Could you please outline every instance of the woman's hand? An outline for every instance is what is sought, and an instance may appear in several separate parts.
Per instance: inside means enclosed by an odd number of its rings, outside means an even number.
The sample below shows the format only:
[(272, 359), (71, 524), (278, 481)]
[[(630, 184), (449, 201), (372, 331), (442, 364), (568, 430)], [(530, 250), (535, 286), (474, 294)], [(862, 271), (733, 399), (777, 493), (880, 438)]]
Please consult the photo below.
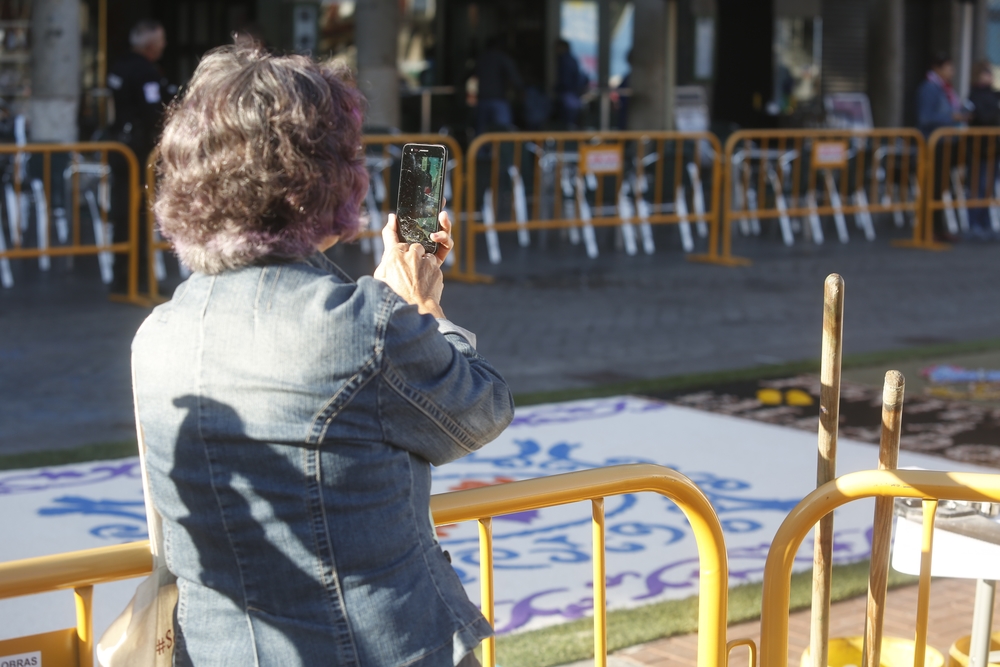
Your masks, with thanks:
[(437, 319), (445, 317), (440, 305), (440, 300), (443, 289), (443, 274), (440, 267), (443, 259), (451, 249), (450, 224), (446, 214), (441, 212), (442, 231), (432, 234), (430, 238), (440, 245), (436, 254), (428, 254), (421, 244), (400, 243), (397, 238), (397, 222), (395, 214), (389, 214), (388, 221), (381, 233), (385, 249), (381, 263), (375, 268), (374, 277), (384, 282), (407, 302), (417, 306), (420, 313), (434, 315)]
[(447, 212), (443, 210), (439, 213), (438, 219), (441, 230), (430, 235), (430, 239), (438, 244), (437, 250), (434, 254), (442, 265), (454, 245), (452, 234), (452, 224), (449, 216)]

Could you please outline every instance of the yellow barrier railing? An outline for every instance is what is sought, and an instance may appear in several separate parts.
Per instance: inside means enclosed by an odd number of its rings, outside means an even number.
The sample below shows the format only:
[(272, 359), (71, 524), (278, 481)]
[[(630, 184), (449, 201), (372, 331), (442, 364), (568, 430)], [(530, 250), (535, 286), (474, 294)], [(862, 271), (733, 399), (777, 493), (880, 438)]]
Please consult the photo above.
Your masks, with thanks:
[(822, 218), (833, 216), (840, 242), (846, 242), (849, 235), (845, 216), (852, 215), (869, 240), (874, 238), (873, 214), (893, 213), (897, 226), (903, 226), (907, 212), (919, 228), (925, 167), (925, 144), (921, 133), (909, 128), (882, 128), (867, 130), (808, 129), (796, 130), (741, 130), (730, 136), (725, 145), (725, 182), (720, 256), (731, 256), (732, 227), (738, 223), (746, 234), (761, 219), (778, 220), (785, 245), (793, 243), (793, 219), (802, 219), (802, 229), (818, 243), (824, 240)]
[(939, 128), (927, 139), (926, 166), (926, 202), (920, 225), (914, 231), (913, 239), (898, 245), (934, 250), (948, 249), (948, 244), (935, 240), (934, 220), (937, 213), (942, 212), (944, 229), (953, 236), (970, 231), (970, 209), (976, 210), (994, 230), (1000, 233), (1000, 189), (998, 163), (1000, 157), (1000, 127), (969, 127), (965, 128)]
[(0, 642), (0, 649), (7, 655), (41, 651), (42, 665), (92, 667), (94, 647), (92, 609), (93, 585), (146, 575), (152, 571), (152, 558), (148, 541), (126, 544), (10, 562), (0, 564), (0, 599), (15, 597), (57, 590), (73, 589), (76, 606), (77, 627)]
[[(492, 625), (494, 619), (493, 596), (492, 516), (590, 500), (593, 508), (595, 665), (605, 666), (607, 649), (604, 531), (604, 497), (646, 491), (658, 493), (674, 501), (686, 515), (697, 542), (700, 561), (698, 667), (724, 667), (727, 659), (726, 618), (728, 587), (727, 557), (722, 528), (708, 499), (689, 478), (673, 470), (651, 464), (634, 464), (578, 472), (432, 496), (431, 507), (436, 525), (478, 521), (480, 535), (482, 611)], [(13, 640), (21, 648), (50, 652), (43, 664), (91, 666), (93, 648), (91, 606), (93, 584), (146, 575), (153, 567), (148, 541), (0, 564), (0, 599), (70, 588), (78, 593), (78, 628)], [(484, 641), (484, 663), (489, 667), (496, 665), (494, 638)], [(15, 648), (10, 642), (0, 642), (0, 649)]]
[[(634, 464), (578, 472), (433, 496), (431, 504), (436, 526), (474, 520), (479, 524), (482, 606), (484, 615), (493, 623), (492, 516), (590, 500), (593, 508), (594, 582), (603, 582), (605, 573), (603, 499), (608, 496), (646, 491), (658, 493), (676, 502), (687, 517), (697, 541), (700, 561), (698, 667), (725, 667), (731, 649), (745, 645), (750, 649), (750, 667), (756, 664), (756, 651), (752, 640), (738, 639), (726, 643), (727, 560), (722, 528), (708, 500), (692, 481), (675, 471), (651, 464)], [(819, 519), (852, 500), (874, 497), (924, 499), (924, 534), (915, 647), (918, 667), (926, 642), (933, 522), (937, 498), (975, 502), (1000, 502), (1000, 475), (900, 470), (863, 471), (842, 476), (811, 493), (790, 512), (774, 537), (765, 566), (761, 626), (760, 665), (770, 667), (788, 667), (788, 608), (792, 567), (802, 542)], [(42, 650), (45, 664), (91, 666), (93, 644), (91, 610), (92, 587), (96, 584), (149, 574), (152, 564), (148, 541), (0, 564), (0, 599), (62, 589), (76, 590), (78, 628), (0, 642), (2, 650)], [(606, 665), (607, 639), (604, 585), (594, 590), (595, 665)], [(493, 638), (484, 642), (484, 663), (490, 667), (497, 663)], [(881, 631), (874, 632), (874, 642), (881, 642)]]
[[(788, 667), (788, 616), (791, 574), (796, 555), (804, 539), (818, 521), (837, 508), (851, 501), (866, 498), (913, 498), (931, 501), (942, 499), (976, 502), (1000, 502), (1000, 475), (969, 473), (900, 470), (860, 471), (845, 475), (823, 485), (804, 498), (788, 515), (779, 528), (771, 544), (765, 565), (761, 624), (760, 665), (768, 667)], [(930, 537), (934, 525), (926, 516), (934, 513), (925, 511), (924, 542), (917, 615), (918, 620), (915, 655), (923, 657), (926, 639), (930, 576)], [(869, 654), (878, 656), (882, 633), (878, 631), (873, 634), (875, 645)], [(881, 621), (875, 625), (880, 631)]]
[[(697, 543), (700, 563), (699, 600), (698, 667), (724, 667), (726, 663), (726, 616), (728, 593), (728, 575), (727, 556), (721, 525), (707, 497), (690, 479), (672, 469), (650, 464), (632, 464), (577, 472), (432, 496), (431, 506), (436, 525), (476, 520), (479, 524), (482, 610), (488, 620), (493, 623), (492, 523), (489, 517), (587, 500), (593, 505), (593, 538), (595, 665), (606, 666), (607, 636), (605, 604), (604, 497), (646, 491), (661, 494), (676, 503), (689, 521)], [(487, 667), (496, 666), (495, 640), (491, 638), (484, 642), (483, 659)]]
[[(371, 239), (379, 237), (381, 228), (387, 219), (387, 214), (394, 209), (395, 193), (398, 186), (398, 172), (393, 169), (399, 165), (400, 150), (406, 143), (444, 144), (448, 149), (451, 197), (447, 201), (448, 208), (457, 213), (461, 211), (464, 171), (464, 154), (458, 142), (450, 136), (434, 134), (396, 134), (392, 135), (363, 135), (363, 150), (373, 182), (361, 208), (375, 222), (359, 232), (358, 239)], [(156, 174), (155, 169), (158, 152), (154, 150), (146, 164), (147, 248), (147, 266), (149, 285), (148, 301), (153, 305), (164, 300), (159, 291), (156, 253), (170, 250), (172, 246), (169, 242), (158, 239), (155, 230), (155, 220), (152, 210), (155, 193)], [(452, 252), (456, 254), (455, 264), (445, 274), (455, 276), (459, 270), (457, 256), (461, 222), (455, 214), (453, 221), (453, 234), (456, 244)], [(375, 192), (381, 193), (381, 197), (376, 197)], [(381, 259), (375, 258), (376, 263)]]
[[(528, 246), (532, 230), (569, 230), (575, 243), (581, 235), (589, 257), (597, 257), (598, 251), (594, 227), (621, 227), (625, 248), (632, 254), (640, 244), (652, 253), (651, 225), (680, 224), (683, 245), (688, 253), (695, 248), (690, 226), (695, 225), (708, 236), (706, 254), (688, 255), (691, 260), (727, 264), (730, 259), (717, 253), (719, 224), (718, 206), (721, 178), (719, 141), (712, 133), (624, 132), (570, 132), (488, 133), (475, 138), (466, 153), (464, 237), (465, 259), (464, 272), (454, 277), (472, 282), (489, 282), (491, 278), (476, 271), (476, 236), (485, 234), (491, 262), (498, 263), (500, 254), (496, 233), (517, 232), (520, 246)], [(637, 240), (637, 226), (643, 238)]]
[[(7, 269), (4, 265), (12, 259), (43, 258), (66, 256), (102, 255), (106, 253), (126, 254), (128, 263), (128, 277), (127, 290), (124, 295), (111, 295), (113, 300), (135, 303), (141, 303), (138, 293), (138, 233), (139, 205), (141, 194), (139, 187), (139, 164), (132, 150), (126, 145), (115, 142), (90, 142), (67, 144), (32, 144), (20, 145), (0, 144), (0, 155), (41, 155), (43, 160), (40, 199), (44, 199), (47, 210), (52, 199), (52, 158), (54, 154), (68, 154), (71, 177), (71, 221), (67, 221), (66, 244), (52, 244), (52, 211), (37, 215), (39, 247), (25, 247), (23, 243), (20, 199), (23, 184), (20, 164), (15, 160), (11, 194), (7, 203), (12, 248), (6, 248), (6, 244), (0, 244), (0, 275), (5, 284), (11, 282), (2, 275)], [(114, 187), (128, 187), (128, 238), (104, 244), (98, 236), (103, 236), (103, 221), (95, 221), (95, 238), (93, 244), (86, 244), (81, 241), (79, 169), (81, 154), (95, 154), (99, 156), (103, 182), (107, 183), (109, 154), (119, 154), (128, 166), (128, 182)], [(118, 216), (127, 212), (113, 211)]]

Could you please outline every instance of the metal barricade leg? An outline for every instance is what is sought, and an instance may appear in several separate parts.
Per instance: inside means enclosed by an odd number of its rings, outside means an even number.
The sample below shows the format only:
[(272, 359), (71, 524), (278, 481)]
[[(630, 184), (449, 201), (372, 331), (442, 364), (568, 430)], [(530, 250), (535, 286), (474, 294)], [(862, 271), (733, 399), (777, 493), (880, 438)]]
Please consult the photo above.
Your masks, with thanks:
[(682, 245), (685, 252), (689, 253), (694, 250), (694, 245), (690, 225), (688, 221), (688, 209), (683, 184), (678, 184), (675, 196), (675, 210), (680, 219), (678, 224)]
[[(5, 257), (0, 258), (0, 284), (5, 288), (12, 288), (14, 283), (9, 259)], [(5, 238), (2, 229), (0, 229), (0, 253), (5, 253), (7, 249)]]
[[(43, 251), (49, 248), (49, 220), (48, 211), (43, 182), (39, 179), (33, 179), (31, 182), (31, 187), (35, 200), (36, 224), (37, 241), (39, 249)], [(39, 268), (44, 271), (50, 270), (51, 264), (51, 260), (48, 254), (43, 254), (38, 257)], [(23, 217), (26, 221), (27, 216)]]
[(487, 246), (490, 263), (495, 265), (501, 262), (501, 255), (498, 236), (496, 231), (491, 228), (495, 225), (495, 218), (492, 189), (488, 187), (485, 191), (483, 197), (483, 207), (482, 211), (483, 221), (487, 227), (486, 236)]
[(698, 167), (695, 163), (691, 162), (687, 164), (687, 168), (692, 188), (692, 202), (695, 214), (699, 219), (696, 226), (699, 237), (704, 238), (708, 236), (708, 226), (705, 221), (706, 206)]
[(635, 215), (635, 211), (628, 197), (629, 187), (628, 182), (624, 181), (619, 189), (617, 205), (618, 215), (623, 220), (621, 230), (623, 244), (627, 255), (634, 256), (637, 254), (637, 248), (635, 228), (632, 221)]
[(526, 247), (530, 246), (530, 235), (527, 229), (526, 224), (528, 218), (527, 207), (527, 202), (523, 180), (517, 167), (513, 165), (508, 167), (508, 174), (511, 180), (512, 184), (513, 199), (515, 219), (519, 227), (517, 232), (518, 242), (521, 247)]
[(794, 243), (794, 238), (791, 226), (791, 222), (787, 210), (787, 206), (782, 186), (775, 170), (772, 165), (768, 164), (767, 169), (767, 176), (775, 196), (775, 201), (779, 214), (779, 222), (783, 241), (785, 245), (791, 247)]
[(873, 220), (869, 208), (867, 195), (863, 189), (857, 189), (854, 194), (855, 204), (859, 210), (855, 216), (857, 226), (862, 229), (867, 240), (872, 241), (875, 239), (875, 234)]
[(825, 168), (824, 173), (824, 179), (831, 205), (834, 210), (834, 218), (840, 242), (846, 244), (849, 240), (849, 236), (841, 199), (831, 170)]
[(966, 194), (964, 180), (965, 167), (956, 167), (951, 170), (951, 180), (954, 192), (954, 196), (957, 207), (957, 213), (959, 228), (963, 233), (968, 233), (970, 228), (968, 209), (966, 203)]
[(825, 239), (820, 216), (818, 214), (815, 192), (809, 191), (806, 196), (806, 201), (809, 212), (808, 217), (813, 240), (816, 245), (822, 245)]
[(586, 195), (586, 191), (584, 181), (578, 173), (575, 178), (575, 186), (577, 206), (579, 210), (579, 217), (583, 223), (582, 228), (582, 234), (587, 254), (592, 259), (597, 258), (599, 253), (594, 229), (590, 222), (592, 216), (590, 207)]

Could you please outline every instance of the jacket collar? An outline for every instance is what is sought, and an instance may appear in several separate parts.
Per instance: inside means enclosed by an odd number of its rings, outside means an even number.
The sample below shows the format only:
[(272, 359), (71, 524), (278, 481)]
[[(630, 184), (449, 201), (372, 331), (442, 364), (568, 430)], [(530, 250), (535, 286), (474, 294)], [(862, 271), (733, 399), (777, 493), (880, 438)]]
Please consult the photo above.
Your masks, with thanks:
[(346, 283), (354, 283), (355, 281), (322, 252), (318, 251), (312, 255), (303, 259), (308, 264), (313, 267), (332, 274), (336, 276)]

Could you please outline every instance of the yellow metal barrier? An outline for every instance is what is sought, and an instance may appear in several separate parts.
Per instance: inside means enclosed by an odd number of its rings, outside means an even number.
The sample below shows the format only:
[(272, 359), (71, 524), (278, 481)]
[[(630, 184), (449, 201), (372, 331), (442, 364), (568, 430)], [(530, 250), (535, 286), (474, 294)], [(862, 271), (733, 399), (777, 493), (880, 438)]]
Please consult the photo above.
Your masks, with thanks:
[(897, 245), (933, 250), (948, 249), (948, 244), (934, 240), (934, 214), (942, 212), (944, 227), (953, 236), (970, 230), (970, 209), (981, 209), (994, 231), (1000, 232), (1000, 172), (998, 168), (1000, 136), (1000, 127), (975, 127), (971, 128), (941, 128), (932, 133), (927, 142), (926, 161), (926, 202), (920, 224), (914, 231), (913, 239)]
[[(604, 531), (603, 499), (607, 496), (647, 491), (658, 493), (674, 501), (684, 513), (690, 524), (698, 546), (700, 566), (699, 599), (698, 667), (724, 667), (726, 663), (726, 622), (728, 591), (727, 555), (721, 525), (708, 499), (689, 478), (671, 469), (651, 464), (632, 464), (569, 473), (541, 478), (432, 496), (431, 507), (437, 525), (478, 520), (480, 536), (480, 561), (483, 614), (493, 623), (493, 580), (491, 524), (490, 517), (591, 499), (593, 507), (593, 554), (595, 593), (594, 597), (595, 665), (606, 666), (606, 644)], [(495, 667), (495, 641), (492, 637), (484, 642), (483, 656), (486, 667)]]
[(15, 597), (57, 590), (74, 589), (77, 625), (73, 628), (13, 639), (0, 642), (0, 652), (6, 655), (41, 652), (41, 664), (58, 667), (92, 667), (94, 646), (92, 612), (93, 585), (147, 575), (152, 570), (152, 558), (148, 541), (127, 544), (17, 561), (0, 564), (0, 599)]
[[(21, 166), (15, 161), (12, 183), (12, 201), (8, 201), (8, 220), (13, 248), (5, 248), (6, 244), (0, 244), (0, 279), (6, 269), (4, 264), (12, 259), (41, 258), (64, 256), (101, 255), (105, 253), (126, 254), (128, 262), (128, 282), (126, 295), (112, 295), (112, 300), (134, 303), (140, 303), (137, 280), (138, 273), (138, 217), (140, 197), (138, 161), (130, 147), (116, 142), (90, 142), (67, 144), (52, 144), (0, 145), (0, 155), (42, 155), (42, 192), (38, 195), (43, 198), (47, 208), (52, 199), (52, 154), (68, 154), (71, 165), (72, 192), (70, 206), (72, 215), (71, 229), (66, 228), (68, 245), (53, 245), (47, 241), (52, 238), (50, 215), (39, 221), (38, 235), (41, 247), (24, 247), (21, 234), (20, 203), (22, 184)], [(98, 237), (93, 244), (81, 243), (79, 165), (82, 154), (97, 154), (105, 172), (109, 153), (121, 155), (128, 166), (128, 238), (111, 243), (102, 243)], [(107, 173), (101, 176), (106, 184)]]
[[(581, 235), (589, 257), (598, 256), (594, 227), (621, 227), (624, 247), (631, 255), (641, 243), (635, 233), (638, 226), (646, 253), (652, 252), (652, 224), (679, 224), (686, 252), (695, 248), (690, 226), (695, 225), (708, 236), (706, 254), (688, 255), (691, 260), (729, 265), (729, 258), (718, 254), (719, 211), (718, 206), (721, 180), (719, 140), (711, 133), (624, 132), (569, 132), (489, 133), (478, 136), (467, 149), (464, 228), (465, 262), (463, 272), (453, 277), (472, 282), (488, 282), (493, 279), (476, 271), (476, 236), (486, 234), (490, 261), (497, 264), (500, 254), (497, 232), (517, 232), (520, 246), (528, 246), (532, 230), (567, 229), (576, 243)], [(487, 163), (487, 169), (479, 170), (479, 162)]]
[[(804, 498), (789, 514), (779, 528), (771, 544), (765, 565), (762, 608), (760, 658), (762, 667), (788, 667), (788, 616), (791, 574), (796, 554), (804, 538), (819, 520), (837, 508), (853, 500), (865, 498), (915, 498), (930, 501), (943, 499), (978, 502), (1000, 502), (1000, 475), (906, 470), (881, 470), (857, 472), (845, 475), (823, 485)], [(931, 538), (933, 507), (925, 505), (924, 537), (921, 566), (920, 591), (918, 595), (916, 656), (922, 662), (926, 643), (927, 607), (929, 599)], [(882, 640), (878, 632), (875, 636), (876, 644)], [(873, 655), (880, 654), (877, 645)]]
[[(594, 565), (594, 588), (595, 664), (606, 666), (607, 638), (605, 604), (604, 497), (646, 491), (658, 493), (676, 502), (690, 522), (698, 547), (700, 561), (698, 667), (725, 667), (727, 659), (726, 620), (728, 585), (727, 557), (721, 525), (708, 499), (691, 480), (674, 470), (650, 464), (634, 464), (578, 472), (432, 496), (431, 505), (436, 525), (478, 521), (480, 536), (482, 604), (483, 614), (493, 624), (493, 570), (491, 517), (580, 501), (591, 500), (593, 509)], [(0, 599), (70, 588), (77, 591), (78, 626), (74, 629), (0, 642), (0, 650), (15, 648), (46, 651), (45, 665), (91, 667), (93, 647), (91, 609), (92, 585), (145, 575), (151, 571), (152, 563), (148, 540), (128, 544), (0, 564)], [(495, 667), (495, 643), (492, 638), (484, 642), (484, 664)]]
[(916, 228), (920, 226), (925, 165), (925, 143), (919, 132), (908, 127), (865, 130), (810, 129), (796, 130), (741, 130), (730, 136), (725, 145), (725, 181), (720, 256), (731, 257), (732, 226), (737, 223), (745, 233), (750, 233), (764, 219), (778, 219), (784, 243), (793, 244), (793, 219), (801, 219), (803, 231), (818, 243), (825, 239), (821, 217), (833, 216), (840, 242), (848, 241), (847, 215), (853, 216), (869, 240), (874, 238), (873, 213), (892, 213), (897, 226), (903, 226), (907, 212), (914, 218)]
[[(390, 135), (364, 135), (363, 140), (363, 149), (372, 182), (362, 208), (370, 220), (369, 229), (363, 229), (357, 238), (364, 241), (378, 238), (388, 213), (394, 210), (396, 188), (398, 187), (398, 168), (401, 147), (408, 143), (441, 144), (447, 146), (449, 154), (450, 193), (447, 204), (448, 208), (457, 213), (461, 211), (464, 170), (464, 157), (462, 149), (455, 139), (447, 135), (429, 134), (394, 134)], [(152, 212), (156, 179), (155, 168), (158, 152), (154, 150), (146, 164), (147, 248), (149, 286), (148, 301), (152, 304), (164, 301), (159, 292), (156, 253), (170, 250), (172, 246), (169, 242), (158, 239), (155, 229), (155, 220)], [(460, 224), (459, 215), (453, 215), (453, 229), (455, 262), (445, 275), (455, 276), (459, 270), (457, 258)]]

